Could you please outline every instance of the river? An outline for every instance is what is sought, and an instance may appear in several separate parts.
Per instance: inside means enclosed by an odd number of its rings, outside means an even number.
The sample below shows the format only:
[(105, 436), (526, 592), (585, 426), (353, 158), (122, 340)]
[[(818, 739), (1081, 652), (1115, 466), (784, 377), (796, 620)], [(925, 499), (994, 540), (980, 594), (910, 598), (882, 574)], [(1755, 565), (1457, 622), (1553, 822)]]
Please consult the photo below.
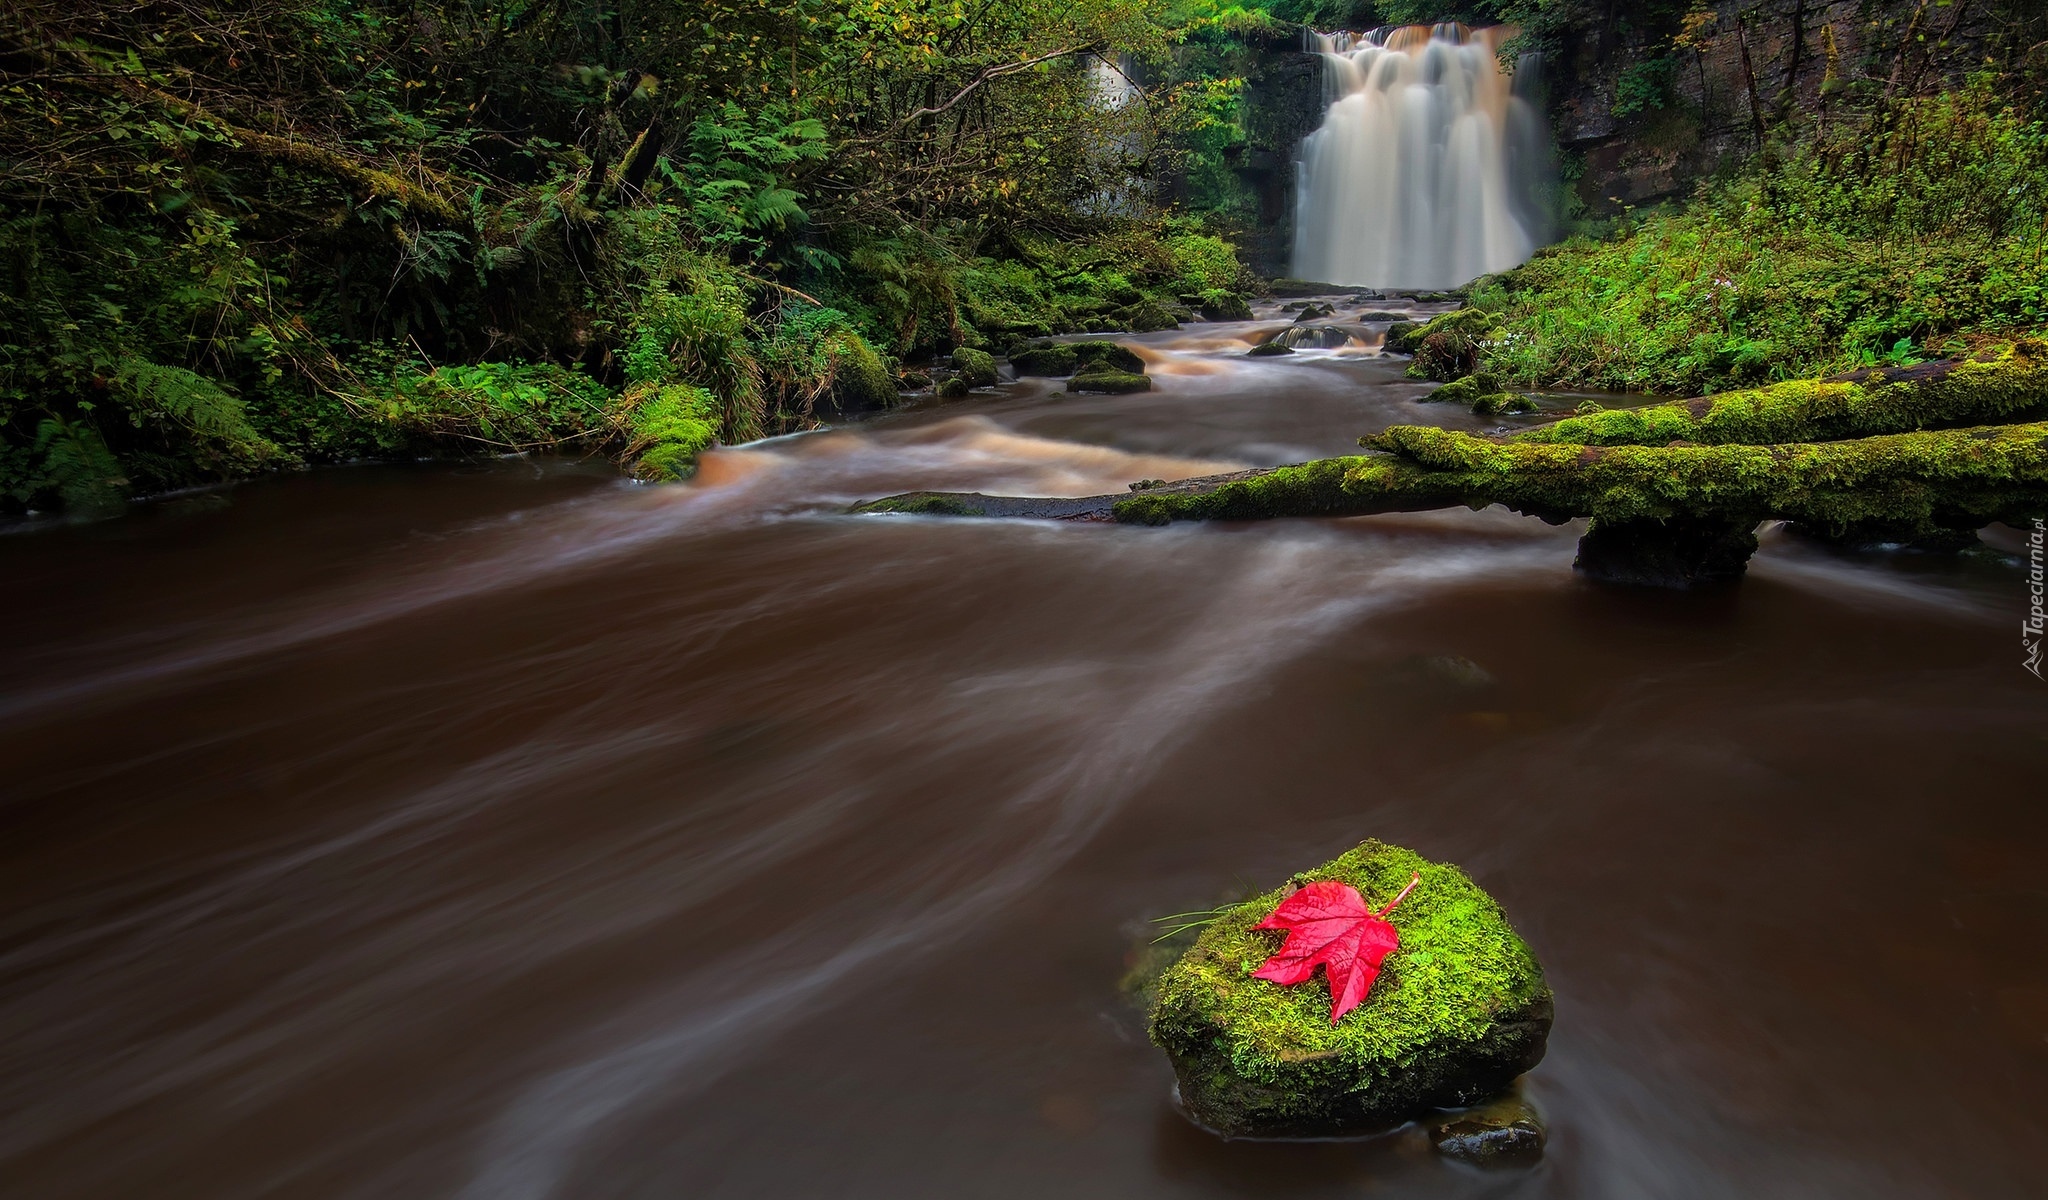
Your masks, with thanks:
[[(1142, 338), (1159, 390), (1134, 397), (1072, 397), (1044, 381), (713, 455), (691, 485), (635, 487), (599, 462), (331, 468), (163, 502), (125, 520), (0, 537), (7, 647), (0, 657), (0, 1193), (10, 1197), (1356, 1197), (2004, 1197), (2048, 1191), (2048, 691), (2018, 665), (2024, 579), (2012, 559), (1832, 552), (1773, 531), (1737, 590), (1686, 595), (1595, 586), (1569, 569), (1576, 532), (1496, 511), (1167, 529), (838, 515), (845, 502), (919, 487), (1062, 495), (1349, 450), (1358, 434), (1401, 420), (1479, 425), (1368, 353), (1243, 360), (1245, 327), (1201, 326)], [(1552, 1134), (1541, 1165), (1497, 1174), (1438, 1161), (1417, 1129), (1344, 1143), (1223, 1143), (1187, 1125), (1119, 980), (1156, 917), (1271, 884), (1370, 836), (1461, 864), (1498, 897), (1548, 969), (1559, 1011), (1548, 1058), (1523, 1084)]]

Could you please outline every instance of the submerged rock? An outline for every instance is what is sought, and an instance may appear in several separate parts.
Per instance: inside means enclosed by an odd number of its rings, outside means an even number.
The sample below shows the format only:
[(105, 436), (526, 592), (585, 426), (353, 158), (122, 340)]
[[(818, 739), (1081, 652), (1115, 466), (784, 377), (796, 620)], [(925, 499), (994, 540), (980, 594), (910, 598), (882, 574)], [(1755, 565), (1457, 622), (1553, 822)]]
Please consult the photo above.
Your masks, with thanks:
[(1161, 978), (1150, 1018), (1150, 1036), (1172, 1059), (1182, 1104), (1193, 1121), (1226, 1136), (1323, 1136), (1381, 1128), (1435, 1109), (1470, 1104), (1497, 1094), (1542, 1059), (1554, 1009), (1540, 967), (1494, 901), (1458, 869), (1377, 841), (1371, 841), (1296, 879), (1338, 879), (1355, 886), (1375, 907), (1389, 901), (1416, 871), (1423, 882), (1391, 916), (1402, 945), (1388, 957), (1364, 1004), (1331, 1025), (1329, 988), (1322, 975), (1288, 988), (1250, 976), (1281, 944), (1282, 934), (1254, 929), (1292, 889), (1280, 888), (1228, 909)]
[(1151, 390), (1152, 382), (1148, 375), (1123, 371), (1105, 370), (1092, 370), (1088, 373), (1076, 375), (1068, 380), (1067, 390), (1071, 392), (1121, 394), (1144, 392)]
[(1485, 1166), (1509, 1166), (1529, 1163), (1541, 1157), (1548, 1136), (1538, 1115), (1524, 1100), (1510, 1096), (1482, 1107), (1444, 1116), (1429, 1123), (1431, 1142), (1442, 1156)]

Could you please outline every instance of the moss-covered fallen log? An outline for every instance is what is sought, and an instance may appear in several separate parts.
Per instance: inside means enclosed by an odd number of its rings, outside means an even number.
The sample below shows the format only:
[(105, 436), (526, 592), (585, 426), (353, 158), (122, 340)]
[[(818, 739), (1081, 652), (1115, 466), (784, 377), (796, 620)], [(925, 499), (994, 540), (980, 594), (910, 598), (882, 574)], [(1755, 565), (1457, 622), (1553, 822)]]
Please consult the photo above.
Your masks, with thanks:
[(1827, 529), (1879, 521), (1906, 534), (1981, 525), (2048, 509), (2048, 423), (1892, 435), (1833, 442), (1756, 446), (1591, 446), (1493, 441), (1475, 435), (1430, 427), (1398, 426), (1367, 441), (1385, 454), (1323, 460), (1206, 487), (1161, 489), (1114, 500), (1113, 517), (1126, 523), (1354, 514), (1496, 504), (1554, 521), (1583, 517), (1612, 521), (1673, 518), (1790, 519)]
[(1876, 368), (1838, 379), (1793, 381), (1708, 397), (1575, 416), (1516, 436), (1518, 442), (1664, 446), (1676, 441), (1713, 445), (1814, 442), (2048, 418), (2048, 342), (2030, 339), (1988, 350), (1974, 359), (1933, 362), (1905, 368)]
[(1434, 427), (1402, 426), (1365, 440), (1377, 453), (1187, 480), (1130, 494), (1055, 500), (918, 492), (858, 506), (857, 511), (1101, 520), (1130, 524), (1356, 515), (1497, 504), (1553, 522), (1591, 517), (1578, 564), (1599, 577), (1679, 587), (1739, 575), (1755, 545), (1754, 527), (1766, 519), (1785, 519), (1830, 535), (1945, 542), (1997, 520), (2016, 522), (2048, 511), (2048, 422), (1890, 435), (1844, 441), (1756, 446), (1592, 446), (1498, 441)]

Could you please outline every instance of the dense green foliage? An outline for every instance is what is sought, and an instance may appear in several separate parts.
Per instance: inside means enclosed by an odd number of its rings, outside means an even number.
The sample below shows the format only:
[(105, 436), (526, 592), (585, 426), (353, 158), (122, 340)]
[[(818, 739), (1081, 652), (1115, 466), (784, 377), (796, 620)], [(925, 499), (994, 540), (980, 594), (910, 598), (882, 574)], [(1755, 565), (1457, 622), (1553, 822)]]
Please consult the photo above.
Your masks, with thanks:
[[(1178, 44), (1238, 10), (1152, 0), (1013, 1), (967, 8), (938, 0), (263, 0), (254, 3), (18, 0), (0, 19), (0, 506), (105, 510), (126, 496), (317, 459), (572, 446), (626, 454), (653, 478), (687, 472), (699, 448), (806, 425), (820, 409), (894, 402), (896, 360), (1055, 332), (1170, 323), (1206, 292), (1245, 286), (1232, 246), (1191, 218), (1154, 214), (1144, 189), (1231, 92), (1228, 81), (1178, 79), (1167, 67)], [(1155, 63), (1164, 83), (1129, 104), (1107, 104), (1088, 66), (1122, 59)]]
[[(1094, 0), (957, 5), (943, 0), (146, 0), (15, 0), (0, 13), (0, 510), (113, 511), (129, 496), (327, 459), (559, 448), (618, 455), (649, 479), (687, 475), (702, 448), (806, 426), (823, 413), (893, 404), (904, 367), (1056, 333), (1163, 328), (1192, 316), (1241, 316), (1249, 279), (1231, 240), (1260, 219), (1236, 161), (1261, 119), (1244, 92), (1259, 57), (1294, 44), (1293, 21), (1334, 28), (1447, 18), (1520, 22), (1523, 46), (1556, 52), (1628, 38), (1649, 50), (1617, 80), (1620, 109), (1656, 113), (1704, 10), (1690, 0), (1654, 0), (1625, 12), (1588, 0)], [(1436, 377), (1693, 391), (1927, 355), (1972, 337), (2043, 325), (2048, 137), (2029, 112), (2047, 18), (2010, 18), (1996, 47), (2007, 74), (1943, 96), (1854, 76), (1830, 126), (1780, 116), (1754, 171), (1716, 184), (1683, 211), (1632, 219), (1603, 240), (1579, 239), (1476, 293), (1484, 324), (1437, 343)]]
[(1488, 319), (1470, 361), (1448, 375), (1478, 368), (1513, 383), (1649, 390), (1685, 394), (1882, 364), (1901, 364), (1963, 349), (1973, 340), (2048, 326), (2048, 126), (2021, 113), (1985, 78), (1961, 90), (1888, 104), (1868, 121), (1810, 141), (1778, 162), (1709, 186), (1688, 206), (1627, 223), (1606, 238), (1579, 236), (1473, 291), (1473, 303)]

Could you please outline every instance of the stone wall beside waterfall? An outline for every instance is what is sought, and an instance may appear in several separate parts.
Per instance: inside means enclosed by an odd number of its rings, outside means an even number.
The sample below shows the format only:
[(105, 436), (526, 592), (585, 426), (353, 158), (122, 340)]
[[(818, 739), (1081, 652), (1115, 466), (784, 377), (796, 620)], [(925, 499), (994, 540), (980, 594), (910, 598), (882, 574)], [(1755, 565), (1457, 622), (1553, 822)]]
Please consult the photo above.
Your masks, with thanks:
[[(1919, 0), (1713, 0), (1713, 18), (1696, 50), (1668, 51), (1669, 35), (1620, 34), (1609, 45), (1590, 38), (1552, 66), (1551, 118), (1582, 213), (1597, 216), (1688, 194), (1697, 181), (1744, 160), (1789, 116), (1806, 123), (1828, 120), (1831, 107), (1838, 111), (1847, 85), (1918, 92), (1983, 66), (1990, 26), (1983, 4), (1921, 4)], [(1669, 63), (1669, 88), (1660, 105), (1620, 114), (1623, 79), (1661, 60)]]

